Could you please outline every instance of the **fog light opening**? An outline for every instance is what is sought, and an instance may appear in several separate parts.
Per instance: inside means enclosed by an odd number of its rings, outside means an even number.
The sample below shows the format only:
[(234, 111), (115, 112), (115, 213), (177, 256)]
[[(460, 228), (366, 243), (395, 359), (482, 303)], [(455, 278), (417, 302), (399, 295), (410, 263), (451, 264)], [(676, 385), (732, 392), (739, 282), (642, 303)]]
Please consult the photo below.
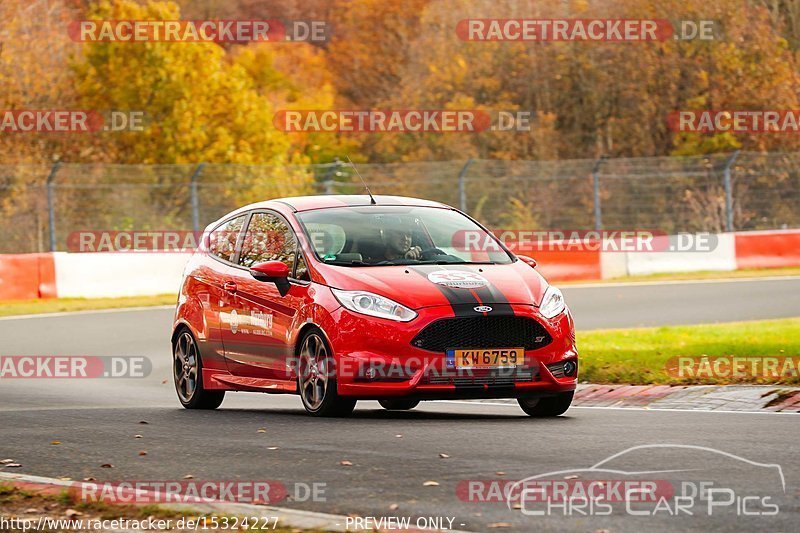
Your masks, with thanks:
[(577, 366), (576, 362), (572, 360), (569, 360), (564, 362), (564, 366), (563, 367), (564, 371), (564, 375), (568, 376), (572, 376), (576, 373), (577, 367)]

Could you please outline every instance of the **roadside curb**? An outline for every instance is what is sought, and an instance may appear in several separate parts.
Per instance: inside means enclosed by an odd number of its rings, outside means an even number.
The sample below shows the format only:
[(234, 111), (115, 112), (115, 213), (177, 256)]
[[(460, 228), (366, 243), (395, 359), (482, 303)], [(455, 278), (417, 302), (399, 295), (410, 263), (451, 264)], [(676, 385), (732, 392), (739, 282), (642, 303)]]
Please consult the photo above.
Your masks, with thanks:
[[(348, 516), (262, 505), (222, 502), (217, 503), (169, 503), (157, 504), (161, 508), (178, 511), (186, 511), (201, 514), (212, 514), (236, 516), (268, 516), (272, 518), (277, 518), (279, 524), (286, 527), (338, 532), (357, 531), (357, 529), (347, 529), (346, 522)], [(43, 495), (55, 496), (60, 494), (64, 489), (82, 482), (29, 475), (0, 472), (0, 482), (9, 484), (17, 488)], [(452, 533), (469, 533), (464, 531), (447, 530)], [(411, 532), (422, 531), (413, 528), (405, 531)], [(371, 532), (380, 533), (385, 530), (376, 530), (370, 529)], [(360, 516), (356, 512), (350, 516)]]
[(628, 385), (620, 384), (579, 384), (573, 402), (573, 406), (598, 407), (631, 407), (661, 409), (673, 409), (715, 411), (739, 411), (800, 413), (800, 387), (769, 385)]
[[(278, 518), (279, 523), (286, 526), (307, 529), (320, 529), (328, 531), (345, 531), (345, 516), (259, 505), (230, 503), (174, 504), (159, 504), (159, 507), (172, 510), (197, 512), (201, 514), (215, 513), (219, 514), (245, 516), (263, 516), (267, 515)], [(79, 482), (29, 475), (5, 473), (0, 472), (0, 481), (7, 482), (18, 488), (44, 495), (58, 495), (66, 488), (70, 487)]]

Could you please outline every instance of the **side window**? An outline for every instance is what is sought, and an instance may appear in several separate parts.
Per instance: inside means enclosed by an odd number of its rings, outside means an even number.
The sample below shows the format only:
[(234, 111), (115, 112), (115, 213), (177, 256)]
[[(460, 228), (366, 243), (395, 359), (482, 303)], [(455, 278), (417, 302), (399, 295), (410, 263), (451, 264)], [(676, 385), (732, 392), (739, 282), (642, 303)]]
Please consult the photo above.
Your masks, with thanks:
[(213, 255), (231, 263), (235, 254), (237, 241), (247, 215), (242, 215), (231, 220), (214, 229), (209, 236), (209, 252)]
[(296, 250), (296, 242), (293, 232), (283, 220), (276, 216), (268, 213), (253, 213), (244, 240), (239, 260), (239, 264), (248, 268), (257, 263), (274, 260), (283, 261), (292, 273), (294, 265)]

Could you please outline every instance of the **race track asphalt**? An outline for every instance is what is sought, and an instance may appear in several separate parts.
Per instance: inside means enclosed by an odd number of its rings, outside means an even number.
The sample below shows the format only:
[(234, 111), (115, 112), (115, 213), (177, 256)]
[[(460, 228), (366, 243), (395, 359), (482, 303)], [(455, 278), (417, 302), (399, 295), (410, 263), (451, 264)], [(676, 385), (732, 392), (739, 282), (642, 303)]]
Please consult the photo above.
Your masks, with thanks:
[[(229, 394), (220, 410), (207, 413), (180, 409), (171, 383), (169, 343), (171, 309), (151, 309), (0, 320), (0, 355), (135, 355), (149, 357), (154, 369), (148, 378), (83, 380), (5, 379), (0, 382), (0, 459), (12, 458), (23, 466), (12, 473), (80, 479), (91, 476), (101, 481), (182, 479), (186, 475), (209, 480), (272, 480), (282, 483), (291, 495), (305, 485), (324, 483), (324, 501), (283, 500), (278, 505), (331, 513), (385, 516), (433, 516), (454, 518), (452, 527), (463, 530), (553, 530), (590, 531), (795, 529), (800, 514), (800, 468), (796, 463), (799, 420), (794, 415), (573, 408), (562, 418), (541, 421), (524, 416), (517, 406), (491, 402), (426, 402), (410, 413), (385, 412), (374, 402), (361, 402), (352, 418), (319, 420), (305, 416), (298, 397), (243, 393)], [(613, 461), (615, 469), (630, 473), (648, 471), (644, 479), (669, 481), (678, 487), (708, 482), (735, 490), (733, 504), (715, 506), (709, 517), (707, 502), (698, 500), (693, 515), (674, 516), (664, 509), (655, 516), (631, 516), (622, 502), (614, 505), (610, 516), (556, 508), (547, 516), (531, 516), (500, 503), (466, 501), (458, 490), (472, 480), (517, 480), (549, 472), (587, 468), (634, 446), (659, 444), (708, 448), (646, 448), (626, 453)], [(564, 291), (579, 328), (629, 327), (800, 316), (800, 278), (712, 283), (666, 283), (626, 286), (570, 286)], [(742, 516), (743, 509), (752, 512), (770, 511), (769, 501), (780, 504), (777, 516)], [(550, 479), (584, 480), (592, 473), (552, 474)], [(774, 468), (762, 464), (779, 465), (785, 481), (785, 493)], [(742, 504), (741, 495), (757, 496)], [(436, 481), (438, 486), (424, 486), (425, 481)]]

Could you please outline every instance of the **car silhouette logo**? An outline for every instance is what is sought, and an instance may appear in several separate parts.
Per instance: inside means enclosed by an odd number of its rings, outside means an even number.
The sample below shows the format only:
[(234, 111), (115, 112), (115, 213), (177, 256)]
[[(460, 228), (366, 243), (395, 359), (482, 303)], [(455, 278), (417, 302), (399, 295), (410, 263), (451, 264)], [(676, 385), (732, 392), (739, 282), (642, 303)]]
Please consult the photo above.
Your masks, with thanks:
[(473, 308), (476, 312), (482, 313), (486, 313), (490, 312), (494, 309), (493, 308), (489, 306), (477, 306)]

